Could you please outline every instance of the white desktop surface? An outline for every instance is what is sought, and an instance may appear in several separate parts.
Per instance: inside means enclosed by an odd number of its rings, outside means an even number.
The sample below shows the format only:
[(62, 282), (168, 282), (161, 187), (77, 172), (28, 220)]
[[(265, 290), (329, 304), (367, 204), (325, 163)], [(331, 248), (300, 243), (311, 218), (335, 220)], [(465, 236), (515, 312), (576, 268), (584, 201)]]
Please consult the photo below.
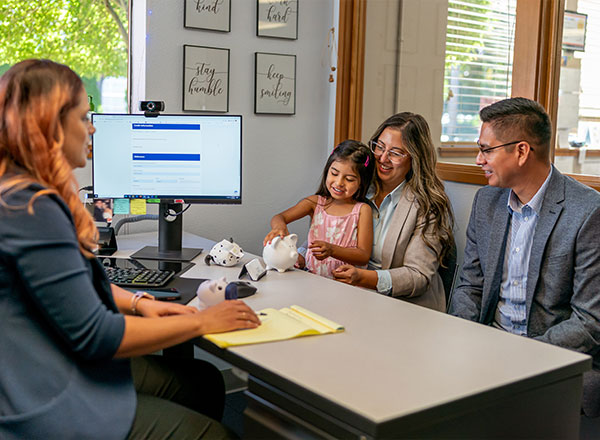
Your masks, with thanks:
[[(591, 368), (591, 357), (427, 309), (396, 299), (297, 270), (283, 272), (270, 271), (255, 284), (259, 292), (245, 300), (255, 311), (269, 307), (280, 308), (297, 304), (344, 325), (346, 329), (343, 333), (231, 348), (227, 350), (246, 360), (374, 422), (379, 423), (493, 390), (512, 384), (510, 393), (519, 392), (519, 383), (527, 383), (522, 390), (531, 389), (536, 378), (550, 372), (553, 380), (562, 380)], [(184, 233), (184, 245), (205, 247), (204, 252), (193, 261), (197, 264), (183, 275), (192, 278), (215, 278), (225, 276), (228, 281), (236, 280), (242, 264), (228, 268), (204, 264), (204, 258), (212, 242)], [(156, 244), (156, 233), (118, 236), (119, 250), (115, 256), (125, 257), (142, 246)], [(245, 255), (244, 263), (255, 256)]]

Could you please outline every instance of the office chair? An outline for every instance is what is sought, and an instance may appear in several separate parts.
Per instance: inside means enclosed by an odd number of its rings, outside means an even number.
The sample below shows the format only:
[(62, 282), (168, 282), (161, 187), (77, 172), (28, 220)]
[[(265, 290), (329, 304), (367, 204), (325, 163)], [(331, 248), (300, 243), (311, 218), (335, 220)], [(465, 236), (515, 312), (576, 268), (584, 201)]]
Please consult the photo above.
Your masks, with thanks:
[(446, 256), (444, 260), (444, 264), (439, 266), (438, 271), (442, 280), (444, 288), (447, 306), (449, 305), (455, 280), (458, 272), (457, 257), (457, 251), (456, 244), (453, 245), (450, 251)]

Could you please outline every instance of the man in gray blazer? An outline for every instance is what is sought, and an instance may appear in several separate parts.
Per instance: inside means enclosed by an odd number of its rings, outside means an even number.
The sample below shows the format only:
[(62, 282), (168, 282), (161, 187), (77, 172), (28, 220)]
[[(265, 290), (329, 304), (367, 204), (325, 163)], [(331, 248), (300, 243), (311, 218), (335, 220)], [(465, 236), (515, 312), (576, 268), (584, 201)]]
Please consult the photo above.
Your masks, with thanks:
[(451, 314), (593, 356), (593, 370), (584, 376), (583, 410), (588, 417), (600, 416), (600, 193), (560, 173), (550, 162), (550, 144), (552, 129), (550, 119), (541, 105), (525, 98), (511, 98), (493, 104), (480, 111), (482, 123), (477, 161), (485, 173), (489, 185), (479, 190), (475, 196), (468, 227), (463, 269), (449, 308)]

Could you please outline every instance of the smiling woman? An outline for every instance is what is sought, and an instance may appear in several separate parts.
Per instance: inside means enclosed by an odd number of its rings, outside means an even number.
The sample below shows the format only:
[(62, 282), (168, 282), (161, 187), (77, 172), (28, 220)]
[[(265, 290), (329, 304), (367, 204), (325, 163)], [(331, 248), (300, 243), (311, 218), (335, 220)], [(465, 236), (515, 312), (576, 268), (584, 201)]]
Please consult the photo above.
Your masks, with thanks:
[(405, 112), (391, 116), (381, 124), (369, 141), (374, 153), (376, 168), (374, 182), (366, 196), (373, 204), (373, 246), (368, 268), (359, 268), (349, 265), (343, 265), (334, 272), (334, 277), (339, 281), (376, 290), (380, 293), (396, 297), (440, 311), (446, 311), (445, 293), (438, 269), (453, 246), (453, 216), (442, 183), (435, 173), (436, 157), (428, 125), (421, 115)]

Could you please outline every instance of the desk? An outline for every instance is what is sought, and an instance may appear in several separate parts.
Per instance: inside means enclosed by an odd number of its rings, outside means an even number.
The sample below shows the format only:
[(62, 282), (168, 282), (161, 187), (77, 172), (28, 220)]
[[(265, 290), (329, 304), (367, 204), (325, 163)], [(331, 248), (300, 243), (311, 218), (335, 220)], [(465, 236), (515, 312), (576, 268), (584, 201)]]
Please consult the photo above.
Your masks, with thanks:
[[(245, 413), (245, 433), (246, 437), (329, 438), (397, 438), (401, 437), (510, 438), (578, 438), (582, 374), (591, 367), (591, 357), (467, 321), (294, 269), (282, 274), (272, 271), (256, 283), (259, 292), (245, 301), (256, 310), (268, 307), (278, 308), (298, 304), (344, 325), (347, 329), (344, 333), (232, 348), (223, 350), (201, 338), (195, 341), (197, 345), (249, 373), (248, 406)], [(228, 280), (236, 279), (241, 266), (229, 268), (203, 264), (204, 252), (185, 276), (207, 278), (226, 276)], [(131, 238), (119, 237), (119, 256), (127, 256), (128, 252), (155, 238), (153, 234), (137, 234)], [(183, 243), (210, 249), (209, 241), (186, 234)]]

